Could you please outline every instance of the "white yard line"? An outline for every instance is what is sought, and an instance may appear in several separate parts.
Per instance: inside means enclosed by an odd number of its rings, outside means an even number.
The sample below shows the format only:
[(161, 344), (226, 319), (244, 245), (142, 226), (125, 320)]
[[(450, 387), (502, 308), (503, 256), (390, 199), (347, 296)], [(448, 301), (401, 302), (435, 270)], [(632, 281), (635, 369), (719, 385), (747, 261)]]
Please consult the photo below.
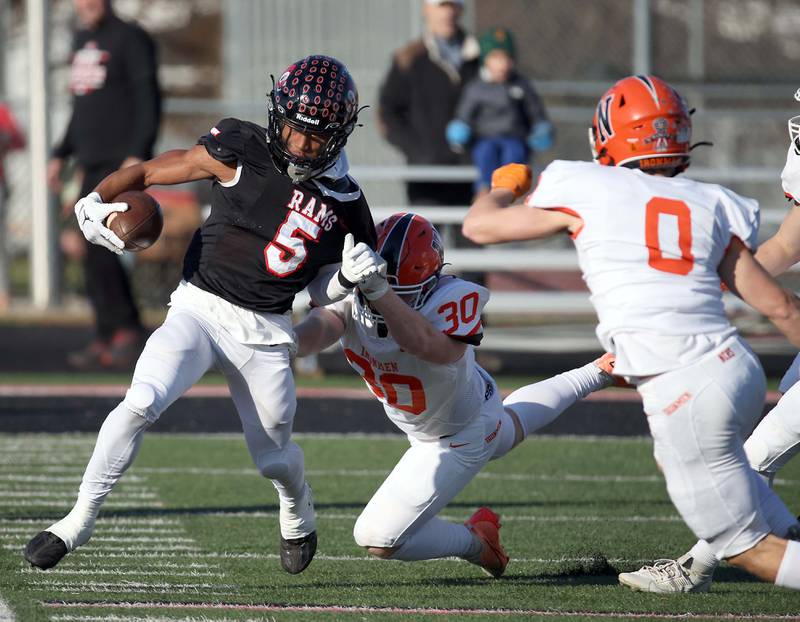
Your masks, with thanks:
[[(162, 501), (151, 501), (147, 502), (137, 501), (130, 501), (130, 502), (115, 500), (110, 500), (104, 503), (104, 508), (130, 508), (159, 509), (165, 507)], [(68, 509), (66, 505), (71, 505), (75, 498), (73, 495), (68, 504), (55, 501), (38, 501), (22, 500), (6, 502), (2, 504), (7, 507), (32, 507), (55, 508), (61, 508)]]
[[(148, 526), (181, 526), (180, 520), (175, 519), (162, 518), (152, 517), (144, 517), (140, 518), (134, 517), (115, 517), (101, 517), (101, 521), (107, 525), (135, 525)], [(7, 518), (5, 519), (0, 519), (0, 524), (23, 525), (40, 525), (45, 519), (17, 518)], [(103, 507), (107, 507), (106, 503)]]
[(15, 617), (13, 612), (8, 604), (0, 597), (0, 622), (15, 622)]
[(180, 611), (196, 610), (200, 612), (221, 611), (234, 611), (266, 613), (286, 613), (290, 612), (309, 613), (392, 614), (405, 617), (413, 615), (439, 615), (452, 617), (466, 616), (483, 618), (513, 616), (541, 617), (628, 620), (650, 618), (664, 620), (714, 620), (737, 621), (745, 620), (762, 621), (784, 620), (799, 621), (800, 615), (778, 615), (714, 613), (674, 613), (574, 611), (566, 610), (498, 609), (392, 607), (338, 605), (290, 605), (272, 604), (194, 603), (127, 602), (112, 603), (72, 602), (43, 602), (44, 607), (56, 609), (81, 608), (104, 609), (109, 608), (132, 609), (146, 609)]
[[(19, 490), (5, 490), (0, 487), (0, 498), (67, 498), (72, 499), (76, 498), (76, 491), (72, 490), (68, 491), (36, 490), (27, 489)], [(145, 499), (150, 500), (158, 498), (157, 494), (149, 491), (145, 492), (137, 492), (118, 490), (115, 496), (131, 499)]]

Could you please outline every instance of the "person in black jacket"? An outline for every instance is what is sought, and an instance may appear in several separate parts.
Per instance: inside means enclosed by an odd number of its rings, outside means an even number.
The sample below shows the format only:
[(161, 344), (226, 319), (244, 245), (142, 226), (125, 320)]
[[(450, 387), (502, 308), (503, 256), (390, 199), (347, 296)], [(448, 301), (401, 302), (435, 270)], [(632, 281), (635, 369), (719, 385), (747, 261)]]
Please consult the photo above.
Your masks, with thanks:
[[(450, 165), (469, 164), (468, 155), (451, 150), (445, 136), (445, 128), (453, 116), (463, 85), (477, 75), (479, 67), (479, 46), (477, 40), (459, 26), (464, 0), (425, 0), (423, 7), (426, 31), (422, 38), (414, 41), (395, 52), (389, 72), (380, 90), (378, 115), (387, 140), (405, 154), (408, 164)], [(470, 182), (408, 182), (407, 189), (409, 203), (413, 205), (468, 205), (472, 198), (472, 188)]]
[(146, 429), (213, 366), (225, 375), (254, 465), (279, 493), (280, 565), (292, 575), (303, 571), (311, 561), (318, 545), (312, 491), (305, 479), (303, 450), (291, 439), (297, 397), (290, 363), (297, 347), (291, 315), (295, 295), (307, 287), (313, 302), (323, 306), (342, 299), (380, 267), (373, 251), (377, 235), (368, 204), (356, 181), (350, 175), (343, 147), (358, 122), (358, 89), (344, 64), (330, 57), (314, 54), (292, 64), (282, 73), (268, 95), (268, 127), (230, 117), (220, 121), (190, 149), (174, 149), (148, 161), (113, 172), (74, 207), (84, 237), (110, 254), (123, 252), (124, 243), (103, 224), (108, 214), (129, 209), (125, 203), (109, 203), (122, 191), (141, 190), (155, 184), (176, 184), (205, 179), (212, 183), (211, 213), (195, 234), (184, 259), (183, 279), (171, 296), (170, 310), (163, 324), (150, 336), (138, 361), (126, 397), (106, 416), (71, 513), (31, 539), (24, 556), (33, 565), (46, 570), (90, 539), (101, 504), (135, 458)]
[[(66, 157), (74, 158), (83, 174), (81, 196), (85, 196), (106, 176), (117, 169), (141, 162), (151, 157), (159, 125), (161, 107), (155, 43), (145, 31), (135, 24), (124, 22), (114, 14), (110, 0), (75, 0), (74, 5), (81, 27), (74, 35), (69, 85), (73, 98), (72, 116), (62, 140), (54, 149), (48, 168), (48, 184), (55, 193), (61, 190), (60, 176)], [(135, 359), (142, 346), (144, 332), (132, 294), (128, 276), (117, 256), (88, 243), (85, 265), (86, 290), (96, 319), (96, 338), (85, 350), (70, 354), (69, 363), (76, 368), (127, 368)]]

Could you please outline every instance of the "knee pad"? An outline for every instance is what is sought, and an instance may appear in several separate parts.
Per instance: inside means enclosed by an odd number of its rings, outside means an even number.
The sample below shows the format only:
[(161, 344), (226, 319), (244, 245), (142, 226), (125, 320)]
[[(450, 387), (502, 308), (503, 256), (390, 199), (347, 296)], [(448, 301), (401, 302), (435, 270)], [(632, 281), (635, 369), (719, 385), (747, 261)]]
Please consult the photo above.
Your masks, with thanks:
[(376, 542), (375, 535), (370, 527), (368, 520), (365, 520), (365, 514), (363, 511), (357, 519), (353, 529), (353, 537), (357, 545), (363, 547), (369, 547), (382, 546)]
[(127, 392), (123, 402), (124, 406), (133, 413), (144, 418), (151, 424), (155, 422), (161, 414), (160, 409), (154, 408), (156, 397), (155, 391), (150, 385), (143, 383), (133, 384)]
[(367, 548), (369, 547), (378, 548), (391, 548), (399, 546), (397, 535), (386, 533), (384, 526), (376, 516), (364, 510), (357, 519), (353, 529), (353, 537), (357, 545)]
[[(795, 421), (784, 421), (785, 415), (789, 414), (779, 405), (764, 418), (744, 444), (745, 452), (752, 468), (760, 473), (773, 474), (779, 470), (795, 455), (800, 451), (800, 435), (789, 427), (786, 423), (791, 424)], [(791, 416), (795, 416), (792, 411)]]

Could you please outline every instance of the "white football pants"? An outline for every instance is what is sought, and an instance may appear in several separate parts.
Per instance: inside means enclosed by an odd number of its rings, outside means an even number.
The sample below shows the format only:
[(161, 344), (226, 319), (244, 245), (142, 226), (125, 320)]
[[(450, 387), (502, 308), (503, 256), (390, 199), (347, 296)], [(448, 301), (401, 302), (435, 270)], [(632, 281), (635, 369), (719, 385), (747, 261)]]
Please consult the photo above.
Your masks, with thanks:
[(744, 447), (751, 465), (755, 470), (764, 475), (771, 481), (777, 472), (794, 456), (800, 451), (800, 383), (798, 383), (798, 367), (800, 363), (800, 355), (798, 355), (782, 379), (779, 389), (784, 394), (773, 409), (762, 420), (745, 443)]
[(735, 336), (697, 362), (681, 369), (662, 374), (638, 385), (653, 438), (655, 458), (663, 470), (669, 495), (683, 519), (696, 536), (706, 540), (719, 559), (728, 558), (750, 549), (768, 534), (778, 528), (762, 510), (762, 506), (777, 508), (779, 514), (785, 516), (786, 508), (749, 465), (743, 444), (757, 421), (762, 409), (766, 385), (763, 371), (757, 358), (741, 339)]
[[(423, 441), (409, 436), (410, 447), (369, 502), (357, 520), (354, 529), (354, 537), (359, 546), (388, 548), (402, 544), (419, 532), (474, 478), (487, 462), (504, 456), (514, 445), (516, 430), (509, 410), (514, 411), (526, 436), (551, 422), (573, 403), (605, 385), (605, 380), (593, 363), (554, 377), (516, 390), (501, 403), (496, 384), (490, 398), (483, 402), (479, 415), (456, 434), (431, 441)], [(428, 559), (438, 555), (417, 556), (403, 559)]]
[[(253, 461), (263, 476), (272, 480), (284, 505), (300, 500), (304, 490), (304, 464), (302, 450), (290, 439), (296, 404), (295, 388), (290, 365), (289, 345), (271, 346), (242, 344), (233, 339), (228, 332), (214, 325), (205, 318), (186, 309), (172, 307), (163, 325), (149, 338), (136, 366), (131, 386), (121, 404), (110, 413), (102, 429), (81, 485), (80, 497), (96, 504), (100, 503), (132, 462), (138, 450), (144, 430), (157, 420), (163, 411), (184, 393), (214, 365), (225, 375), (242, 425), (247, 445)], [(300, 527), (300, 533), (281, 533), (286, 539), (306, 535)], [(131, 425), (138, 417), (143, 425)]]
[(510, 416), (504, 411), (497, 389), (491, 398), (484, 403), (479, 415), (456, 434), (439, 439), (425, 441), (409, 436), (410, 447), (373, 496), (358, 518), (354, 527), (354, 539), (360, 547), (393, 547), (402, 543), (406, 538), (439, 513), (478, 473), (489, 460), (497, 457), (496, 448), (502, 444), (506, 453), (513, 443), (514, 426)]

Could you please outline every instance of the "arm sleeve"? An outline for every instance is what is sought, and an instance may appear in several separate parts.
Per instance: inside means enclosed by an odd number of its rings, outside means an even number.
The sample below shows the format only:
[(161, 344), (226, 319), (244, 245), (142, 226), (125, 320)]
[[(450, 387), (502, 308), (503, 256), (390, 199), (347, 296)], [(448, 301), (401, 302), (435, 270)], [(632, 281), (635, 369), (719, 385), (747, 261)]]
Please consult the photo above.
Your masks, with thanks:
[(343, 299), (352, 292), (353, 286), (345, 282), (339, 270), (342, 264), (336, 263), (324, 266), (319, 270), (316, 276), (307, 286), (308, 292), (313, 304), (319, 306), (326, 306), (339, 301)]
[(412, 131), (410, 122), (411, 92), (412, 86), (410, 78), (407, 72), (400, 68), (395, 60), (392, 65), (385, 81), (380, 90), (378, 115), (384, 134), (389, 142), (407, 156), (414, 152), (414, 146), (417, 142), (417, 138)]
[(145, 160), (151, 157), (160, 122), (161, 110), (161, 97), (157, 77), (157, 59), (155, 42), (148, 34), (139, 28), (134, 28), (124, 48), (124, 60), (130, 84), (131, 95), (134, 99), (134, 117), (131, 121), (133, 126), (132, 139), (128, 155)]

